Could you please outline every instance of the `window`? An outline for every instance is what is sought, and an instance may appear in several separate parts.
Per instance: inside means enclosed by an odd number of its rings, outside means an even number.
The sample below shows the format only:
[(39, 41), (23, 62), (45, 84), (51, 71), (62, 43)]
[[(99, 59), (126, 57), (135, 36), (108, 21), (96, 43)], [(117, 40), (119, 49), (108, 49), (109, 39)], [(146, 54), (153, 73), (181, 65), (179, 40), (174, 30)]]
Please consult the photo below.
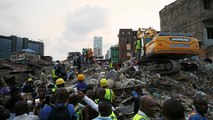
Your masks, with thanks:
[(204, 9), (211, 9), (211, 0), (204, 0)]
[(207, 30), (207, 35), (208, 39), (213, 39), (213, 27), (208, 27)]
[(121, 33), (124, 35), (124, 32)]
[(129, 44), (129, 41), (127, 39), (126, 44)]

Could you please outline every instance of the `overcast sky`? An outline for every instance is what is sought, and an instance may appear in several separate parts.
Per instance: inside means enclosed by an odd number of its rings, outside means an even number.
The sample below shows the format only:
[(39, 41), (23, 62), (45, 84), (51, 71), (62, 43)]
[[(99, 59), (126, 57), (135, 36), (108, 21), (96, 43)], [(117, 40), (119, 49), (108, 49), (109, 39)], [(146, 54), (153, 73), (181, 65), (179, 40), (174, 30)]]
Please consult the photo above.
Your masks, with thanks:
[(8, 36), (15, 35), (19, 37), (26, 37), (32, 40), (43, 40), (45, 47), (45, 55), (51, 56), (56, 60), (62, 60), (66, 59), (68, 51), (69, 52), (81, 51), (82, 47), (83, 48), (93, 47), (93, 36), (103, 36), (103, 55), (105, 55), (110, 46), (118, 43), (118, 38), (117, 36), (120, 28), (130, 28), (136, 30), (140, 27), (142, 28), (152, 27), (160, 31), (160, 26), (159, 11), (165, 7), (163, 6), (170, 4), (176, 0), (0, 0), (0, 35)]

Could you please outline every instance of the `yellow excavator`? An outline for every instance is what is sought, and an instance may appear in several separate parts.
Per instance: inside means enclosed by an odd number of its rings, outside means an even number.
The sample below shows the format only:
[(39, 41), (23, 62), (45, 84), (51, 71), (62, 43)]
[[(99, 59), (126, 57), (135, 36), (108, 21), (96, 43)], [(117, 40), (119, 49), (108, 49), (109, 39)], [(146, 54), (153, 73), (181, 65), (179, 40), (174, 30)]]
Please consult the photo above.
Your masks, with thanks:
[(139, 28), (137, 36), (141, 41), (141, 60), (138, 62), (143, 64), (143, 68), (147, 70), (151, 70), (156, 71), (162, 74), (164, 74), (176, 72), (180, 70), (191, 71), (196, 71), (198, 68), (196, 64), (191, 63), (189, 64), (185, 62), (179, 62), (185, 58), (189, 58), (193, 56), (199, 55), (200, 51), (199, 43), (198, 39), (195, 38), (188, 34), (177, 33), (167, 32), (161, 32), (154, 30), (156, 29), (150, 28), (144, 29), (142, 30)]

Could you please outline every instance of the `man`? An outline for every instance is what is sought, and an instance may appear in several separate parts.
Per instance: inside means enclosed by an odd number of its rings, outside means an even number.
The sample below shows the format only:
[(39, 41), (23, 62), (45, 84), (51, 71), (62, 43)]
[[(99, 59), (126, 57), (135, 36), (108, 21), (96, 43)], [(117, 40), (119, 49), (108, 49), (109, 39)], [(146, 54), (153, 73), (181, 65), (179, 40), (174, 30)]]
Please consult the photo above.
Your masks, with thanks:
[[(54, 118), (55, 119), (59, 118), (63, 119), (63, 118), (65, 119), (70, 118), (68, 119), (73, 119), (77, 118), (77, 115), (74, 110), (74, 106), (71, 104), (69, 104), (67, 103), (69, 95), (66, 89), (62, 88), (60, 88), (56, 91), (55, 100), (56, 100), (54, 105), (47, 105), (42, 108), (40, 115), (41, 120), (49, 120)], [(63, 108), (61, 107), (66, 107), (66, 112), (63, 112), (59, 111), (59, 109), (56, 111), (57, 108)], [(52, 113), (55, 112), (55, 114)], [(57, 115), (56, 113), (57, 111)]]
[(99, 103), (98, 108), (100, 115), (101, 116), (99, 116), (92, 120), (114, 120), (109, 116), (113, 113), (112, 112), (111, 106), (112, 107), (110, 102), (106, 101), (103, 101)]
[(31, 93), (32, 95), (35, 91), (33, 83), (33, 79), (32, 78), (28, 78), (25, 85), (24, 84), (22, 92), (27, 93)]
[[(90, 120), (95, 118), (100, 114), (98, 112), (93, 109), (88, 105), (86, 105), (84, 109), (84, 116), (85, 120)], [(87, 97), (94, 101), (96, 97), (96, 92), (92, 90), (88, 90), (86, 93), (86, 96), (89, 96)]]
[(136, 46), (137, 54), (137, 59), (140, 59), (141, 53), (141, 38), (138, 38), (136, 42)]
[(189, 120), (207, 120), (207, 118), (205, 116), (206, 112), (207, 114), (208, 108), (207, 99), (205, 97), (198, 95), (196, 96), (195, 96), (193, 100), (193, 104), (195, 108), (191, 114), (190, 113)]
[(172, 98), (167, 100), (163, 103), (163, 111), (162, 109), (163, 120), (185, 120), (184, 111), (184, 106), (177, 100)]
[(1, 105), (0, 106), (0, 116), (1, 120), (5, 120), (9, 118), (10, 117), (10, 113), (9, 110), (5, 109), (5, 107)]
[(142, 86), (139, 84), (138, 83), (135, 87), (135, 90), (130, 93), (132, 93), (132, 97), (134, 101), (134, 114), (137, 114), (139, 109), (140, 103), (140, 97), (144, 95), (142, 90)]
[(74, 109), (78, 116), (78, 119), (76, 120), (84, 120), (83, 117), (83, 107), (78, 104), (79, 103), (79, 99), (77, 95), (75, 94), (71, 94), (69, 97), (69, 103), (73, 105), (74, 105)]
[(40, 75), (40, 79), (42, 82), (42, 84), (46, 85), (49, 81), (48, 82), (48, 78), (46, 74), (46, 70), (43, 69)]
[(100, 86), (105, 89), (106, 93), (105, 95), (105, 99), (109, 100), (112, 104), (115, 102), (115, 96), (113, 90), (112, 90), (108, 88), (107, 89), (108, 84), (108, 80), (107, 80), (104, 78), (103, 77), (100, 81)]
[(37, 92), (37, 96), (33, 99), (35, 99), (35, 103), (34, 101), (35, 105), (34, 113), (37, 115), (39, 115), (41, 108), (42, 108), (46, 105), (49, 105), (50, 103), (50, 97), (52, 96), (47, 96), (47, 91), (45, 86), (44, 85), (40, 85), (38, 88)]
[[(85, 94), (82, 93), (84, 92), (78, 91), (78, 94), (81, 99), (82, 97), (82, 100), (88, 104), (91, 108), (100, 113), (99, 109), (98, 108), (99, 105), (95, 103), (92, 99), (88, 98)], [(99, 103), (104, 102), (102, 101), (107, 101), (109, 103), (111, 102), (109, 101), (104, 98), (105, 92), (105, 91), (102, 87), (100, 90), (99, 88), (97, 92), (97, 96), (99, 99)], [(110, 112), (112, 113), (108, 116), (110, 117), (114, 120), (117, 120), (117, 118), (115, 114), (113, 113), (117, 111), (116, 110), (111, 104), (111, 108), (113, 112)]]
[(28, 115), (28, 108), (29, 110), (27, 102), (24, 100), (19, 100), (19, 101), (15, 103), (15, 109), (14, 107), (16, 115), (16, 117), (12, 120), (40, 120), (38, 116), (34, 115)]
[(140, 100), (140, 108), (138, 112), (133, 118), (133, 120), (148, 120), (152, 117), (154, 117), (155, 109), (154, 109), (156, 105), (156, 103), (153, 98), (152, 98), (149, 96), (145, 95), (141, 97)]
[(85, 77), (83, 74), (78, 74), (77, 79), (78, 83), (76, 87), (77, 87), (77, 90), (82, 91), (84, 93), (86, 93), (87, 89), (87, 85), (84, 81)]
[(60, 78), (59, 77), (56, 81), (56, 84), (57, 88), (65, 87), (65, 83), (64, 79)]

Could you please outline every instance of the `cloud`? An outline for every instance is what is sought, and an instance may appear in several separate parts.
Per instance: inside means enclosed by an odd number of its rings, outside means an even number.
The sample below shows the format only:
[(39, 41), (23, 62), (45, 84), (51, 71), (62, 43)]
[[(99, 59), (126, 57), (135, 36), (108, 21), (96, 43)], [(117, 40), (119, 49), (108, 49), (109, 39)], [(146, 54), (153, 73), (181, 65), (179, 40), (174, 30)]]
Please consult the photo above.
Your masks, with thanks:
[(63, 58), (67, 56), (64, 56), (68, 54), (65, 54), (65, 53), (77, 51), (81, 52), (82, 47), (83, 48), (92, 47), (91, 44), (92, 44), (94, 35), (90, 35), (96, 31), (98, 31), (103, 29), (106, 27), (107, 27), (108, 22), (107, 17), (107, 12), (106, 10), (102, 8), (97, 6), (86, 5), (73, 12), (67, 14), (66, 18), (65, 19), (64, 31), (61, 36), (62, 37), (57, 38), (57, 40), (54, 40), (54, 44), (51, 45), (53, 46), (57, 46), (57, 50), (58, 54), (62, 55), (63, 54), (64, 55)]
[(89, 5), (85, 5), (85, 6), (81, 8), (77, 11), (73, 13), (69, 13), (66, 18), (65, 29), (64, 35), (65, 37), (69, 37), (69, 34), (72, 33), (79, 35), (87, 35), (89, 33), (102, 28), (106, 26), (107, 24), (107, 11), (104, 9), (100, 7), (95, 6), (93, 7)]

